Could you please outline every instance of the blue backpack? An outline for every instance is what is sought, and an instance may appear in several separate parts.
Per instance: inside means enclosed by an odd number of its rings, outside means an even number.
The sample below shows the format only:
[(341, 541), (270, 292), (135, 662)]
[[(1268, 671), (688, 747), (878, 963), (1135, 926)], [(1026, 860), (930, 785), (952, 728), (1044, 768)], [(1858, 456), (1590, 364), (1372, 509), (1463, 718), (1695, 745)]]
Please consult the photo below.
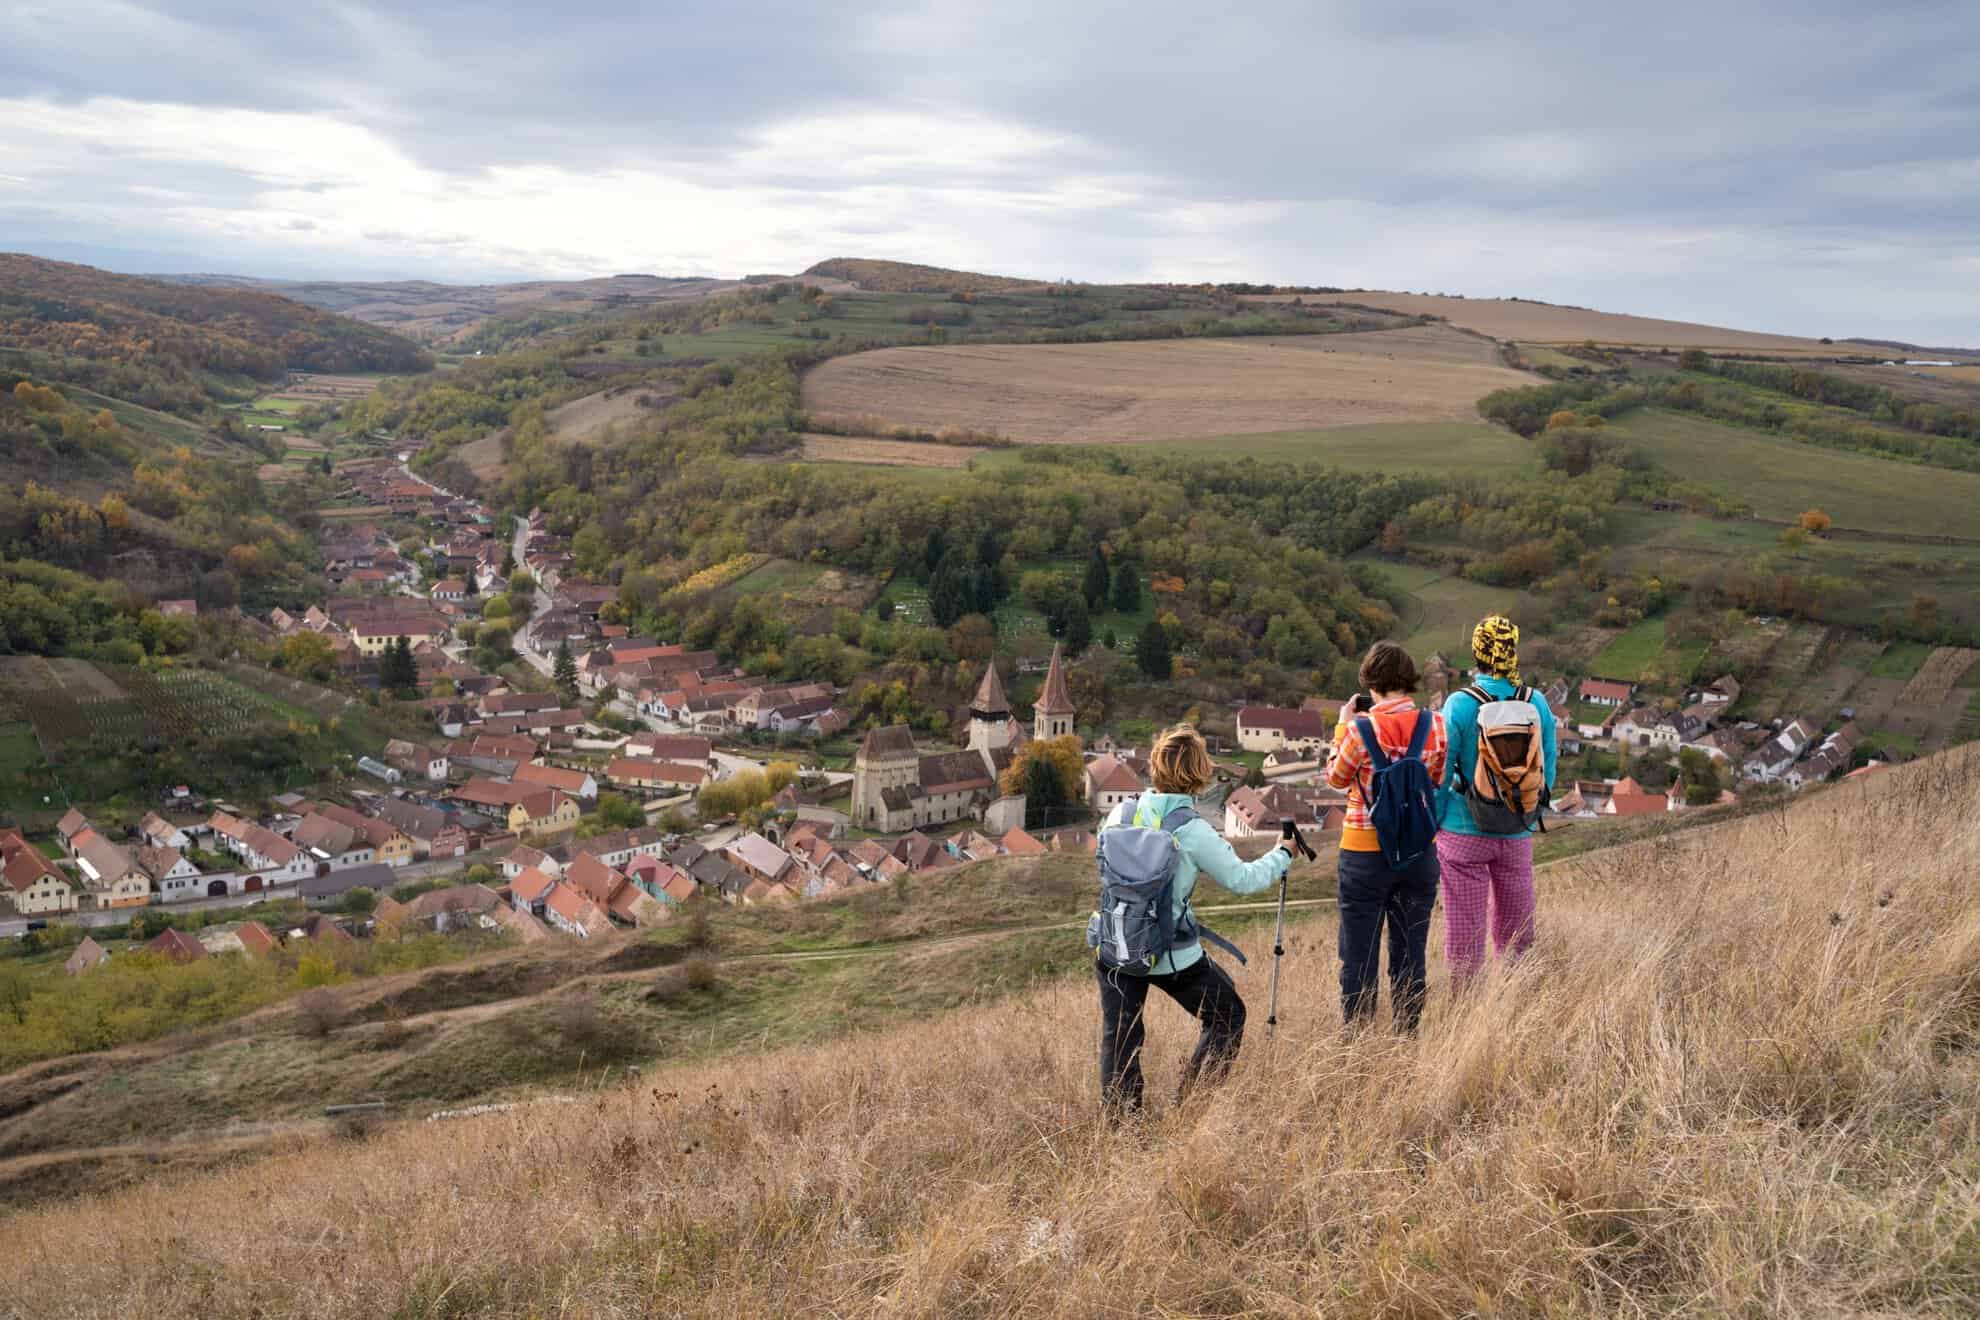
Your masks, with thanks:
[(1175, 834), (1198, 816), (1190, 806), (1179, 806), (1152, 827), (1141, 823), (1140, 811), (1121, 824), (1101, 830), (1096, 853), (1102, 888), (1099, 903), (1088, 924), (1086, 941), (1104, 967), (1147, 975), (1164, 955), (1202, 939), (1213, 944), (1245, 963), (1244, 955), (1228, 941), (1200, 925), (1187, 902), (1179, 919), (1172, 898), (1182, 848)]
[(1438, 829), (1434, 807), (1434, 787), (1421, 754), (1434, 715), (1419, 709), (1407, 752), (1393, 762), (1383, 751), (1371, 722), (1366, 716), (1356, 717), (1356, 726), (1371, 765), (1371, 800), (1366, 804), (1381, 852), (1390, 870), (1403, 870), (1413, 865), (1432, 848)]

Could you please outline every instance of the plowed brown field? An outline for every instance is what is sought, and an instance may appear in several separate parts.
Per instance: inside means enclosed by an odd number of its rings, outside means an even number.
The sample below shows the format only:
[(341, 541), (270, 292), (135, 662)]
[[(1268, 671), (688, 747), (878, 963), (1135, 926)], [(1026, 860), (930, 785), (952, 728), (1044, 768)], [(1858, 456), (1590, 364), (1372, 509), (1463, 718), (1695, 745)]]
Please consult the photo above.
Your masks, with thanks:
[(1534, 378), (1502, 366), (1492, 344), (1446, 327), (1432, 326), (1376, 333), (1119, 343), (891, 348), (829, 360), (806, 375), (803, 392), (804, 407), (817, 413), (873, 415), (886, 423), (931, 430), (946, 426), (996, 433), (1024, 443), (1110, 444), (1404, 421), (1475, 420), (1475, 401), (1496, 388), (1531, 383)]
[(1714, 349), (1771, 354), (1832, 356), (1876, 350), (1823, 344), (1817, 339), (1734, 330), (1706, 325), (1505, 299), (1477, 299), (1432, 295), (1359, 291), (1341, 294), (1263, 295), (1246, 301), (1290, 302), (1297, 298), (1307, 304), (1349, 304), (1444, 318), (1453, 325), (1502, 339), (1542, 344), (1577, 344), (1590, 340), (1603, 345)]

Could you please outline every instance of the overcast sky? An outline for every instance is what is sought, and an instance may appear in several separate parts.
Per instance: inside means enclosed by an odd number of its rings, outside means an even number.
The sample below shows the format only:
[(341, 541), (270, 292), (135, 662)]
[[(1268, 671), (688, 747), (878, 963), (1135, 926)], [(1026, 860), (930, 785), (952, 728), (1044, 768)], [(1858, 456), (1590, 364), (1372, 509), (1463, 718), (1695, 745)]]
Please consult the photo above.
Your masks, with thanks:
[(1174, 0), (868, 0), (397, 4), (7, 0), (0, 31), (0, 245), (130, 269), (438, 279), (789, 272), (831, 255), (880, 256), (1046, 278), (1273, 281), (1533, 297), (1764, 330), (1980, 344), (1980, 4), (1802, 0), (1621, 4), (1390, 0), (1212, 5)]

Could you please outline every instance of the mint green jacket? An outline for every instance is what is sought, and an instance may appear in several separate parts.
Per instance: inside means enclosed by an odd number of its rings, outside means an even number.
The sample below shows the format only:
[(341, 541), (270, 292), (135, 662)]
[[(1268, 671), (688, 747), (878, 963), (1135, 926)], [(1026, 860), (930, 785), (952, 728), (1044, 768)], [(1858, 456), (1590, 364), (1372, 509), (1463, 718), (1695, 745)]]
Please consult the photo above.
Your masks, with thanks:
[[(1193, 919), (1191, 899), (1199, 874), (1206, 874), (1227, 890), (1240, 895), (1256, 894), (1270, 887), (1290, 866), (1291, 856), (1279, 848), (1252, 862), (1243, 861), (1210, 823), (1200, 817), (1175, 832), (1180, 855), (1173, 891), (1174, 914), (1178, 923)], [(1157, 829), (1162, 819), (1179, 807), (1194, 804), (1188, 795), (1160, 793), (1150, 789), (1137, 800), (1118, 805), (1102, 826), (1102, 830), (1131, 823)], [(1200, 940), (1171, 949), (1150, 970), (1151, 976), (1183, 971), (1200, 961), (1204, 955)]]

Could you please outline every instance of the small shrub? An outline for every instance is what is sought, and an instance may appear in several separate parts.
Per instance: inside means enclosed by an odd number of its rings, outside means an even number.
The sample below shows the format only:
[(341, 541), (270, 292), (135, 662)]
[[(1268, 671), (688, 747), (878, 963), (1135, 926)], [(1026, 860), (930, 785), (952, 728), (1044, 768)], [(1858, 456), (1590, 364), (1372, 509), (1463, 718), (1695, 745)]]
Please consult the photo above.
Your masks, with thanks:
[(681, 967), (682, 981), (686, 988), (697, 991), (707, 991), (715, 989), (719, 982), (716, 960), (703, 955), (698, 955), (688, 959)]
[(325, 1038), (343, 1024), (348, 1013), (342, 996), (328, 987), (317, 987), (303, 992), (296, 999), (297, 1018), (303, 1034), (316, 1038)]

